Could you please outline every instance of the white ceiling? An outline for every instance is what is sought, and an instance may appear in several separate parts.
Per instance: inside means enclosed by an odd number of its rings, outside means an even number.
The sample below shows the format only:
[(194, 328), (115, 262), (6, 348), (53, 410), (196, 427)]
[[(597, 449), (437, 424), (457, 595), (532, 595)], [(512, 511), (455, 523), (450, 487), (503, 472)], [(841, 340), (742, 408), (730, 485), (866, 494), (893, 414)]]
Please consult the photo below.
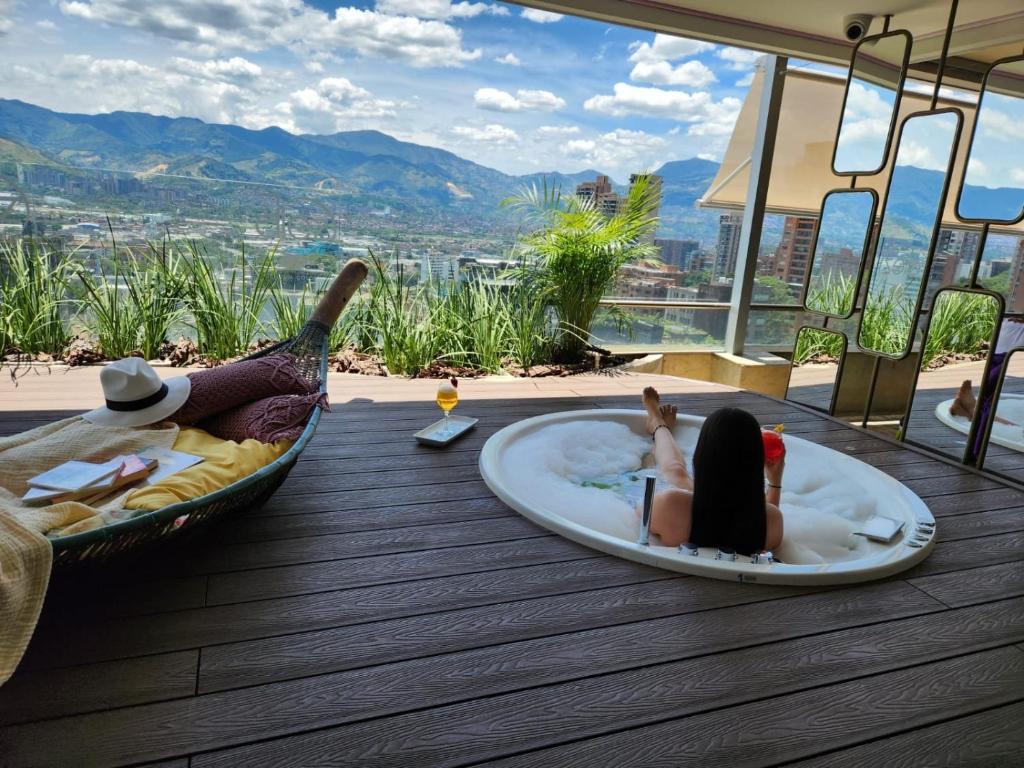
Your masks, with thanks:
[[(527, 5), (716, 42), (743, 46), (807, 59), (841, 63), (848, 63), (851, 46), (843, 36), (843, 17), (850, 13), (869, 13), (877, 17), (869, 31), (881, 32), (883, 15), (893, 14), (891, 28), (907, 28), (914, 37), (913, 62), (923, 65), (938, 58), (949, 12), (950, 0), (527, 0)], [(1019, 54), (1024, 50), (1024, 0), (961, 0), (949, 52), (969, 68), (984, 69), (983, 64), (1001, 56)]]

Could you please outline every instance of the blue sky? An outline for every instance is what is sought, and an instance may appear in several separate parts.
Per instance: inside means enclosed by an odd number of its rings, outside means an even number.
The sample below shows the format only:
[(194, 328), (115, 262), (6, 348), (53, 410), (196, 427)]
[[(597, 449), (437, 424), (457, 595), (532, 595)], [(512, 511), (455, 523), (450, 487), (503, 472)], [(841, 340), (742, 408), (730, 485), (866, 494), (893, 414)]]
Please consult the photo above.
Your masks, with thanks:
[(470, 159), (510, 173), (601, 168), (621, 180), (634, 171), (693, 156), (720, 159), (754, 69), (755, 53), (536, 11), (502, 3), (440, 0), (385, 0), (344, 4), (295, 0), (67, 0), (48, 2), (0, 0), (0, 97), (17, 98), (61, 111), (93, 113), (123, 109), (237, 124), (256, 129), (275, 124), (298, 134), (374, 128), (403, 139), (448, 149)]

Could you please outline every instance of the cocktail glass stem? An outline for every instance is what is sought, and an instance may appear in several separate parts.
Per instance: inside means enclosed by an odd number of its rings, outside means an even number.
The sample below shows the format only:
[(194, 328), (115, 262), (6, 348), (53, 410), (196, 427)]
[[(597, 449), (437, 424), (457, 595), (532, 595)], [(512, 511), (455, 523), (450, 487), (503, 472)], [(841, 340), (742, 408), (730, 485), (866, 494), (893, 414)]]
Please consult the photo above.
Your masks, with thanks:
[(444, 412), (444, 416), (442, 434), (444, 436), (448, 436), (449, 432), (449, 413), (446, 409)]

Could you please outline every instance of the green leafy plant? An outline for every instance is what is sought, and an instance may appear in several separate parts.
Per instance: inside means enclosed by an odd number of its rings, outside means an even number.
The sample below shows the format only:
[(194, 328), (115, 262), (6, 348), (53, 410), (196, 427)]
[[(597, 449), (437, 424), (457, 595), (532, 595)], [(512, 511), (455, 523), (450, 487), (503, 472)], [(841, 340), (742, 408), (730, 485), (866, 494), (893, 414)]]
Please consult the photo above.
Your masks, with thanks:
[(158, 246), (151, 243), (145, 259), (132, 261), (132, 273), (128, 283), (128, 289), (136, 310), (138, 325), (138, 348), (145, 358), (152, 359), (158, 356), (162, 344), (169, 339), (173, 327), (181, 321), (185, 313), (185, 284), (181, 277), (182, 260), (176, 249), (171, 247), (167, 240), (162, 240)]
[(792, 359), (795, 364), (799, 365), (819, 356), (826, 356), (834, 358), (838, 358), (842, 352), (843, 340), (841, 336), (827, 331), (809, 328), (805, 328), (798, 333)]
[(0, 318), (0, 339), (4, 340), (5, 351), (13, 347), (25, 355), (46, 354), (58, 357), (67, 346), (71, 337), (69, 320), (77, 301), (70, 294), (70, 287), (77, 268), (74, 253), (51, 249), (45, 243), (33, 238), (21, 238), (0, 243), (0, 294), (3, 304), (3, 314)]
[(258, 262), (247, 259), (243, 245), (238, 257), (228, 268), (230, 275), (220, 280), (198, 243), (190, 242), (186, 245), (187, 255), (182, 259), (185, 282), (185, 295), (200, 352), (220, 360), (235, 357), (243, 353), (262, 327), (260, 315), (269, 299), (277, 277), (274, 265), (274, 251), (270, 251)]
[(905, 295), (903, 286), (898, 285), (870, 293), (863, 314), (858, 342), (860, 347), (885, 354), (893, 355), (901, 353), (905, 348), (912, 329), (912, 319), (913, 307)]
[(571, 195), (563, 195), (557, 187), (533, 188), (506, 200), (503, 204), (526, 211), (538, 228), (519, 242), (519, 251), (537, 270), (536, 280), (545, 291), (558, 319), (558, 345), (561, 353), (569, 360), (578, 359), (588, 341), (592, 325), (602, 298), (614, 282), (618, 270), (625, 264), (636, 262), (655, 262), (657, 251), (653, 243), (653, 235), (657, 227), (656, 190), (649, 184), (646, 176), (642, 176), (633, 185), (619, 213), (607, 217), (590, 201)]
[(975, 354), (982, 351), (991, 338), (993, 330), (998, 322), (998, 303), (991, 297), (981, 294), (956, 291), (943, 291), (933, 304), (927, 337), (922, 351), (920, 364), (922, 369), (931, 365), (935, 360), (948, 354)]

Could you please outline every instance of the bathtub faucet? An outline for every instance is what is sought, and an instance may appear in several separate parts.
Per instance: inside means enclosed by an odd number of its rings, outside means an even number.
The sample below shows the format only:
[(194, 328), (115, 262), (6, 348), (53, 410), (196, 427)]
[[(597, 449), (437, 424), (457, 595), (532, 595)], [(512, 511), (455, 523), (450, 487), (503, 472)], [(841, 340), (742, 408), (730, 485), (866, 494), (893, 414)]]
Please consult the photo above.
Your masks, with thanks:
[(649, 530), (651, 518), (656, 480), (655, 476), (647, 476), (645, 479), (645, 492), (642, 511), (641, 527), (638, 544), (645, 546), (649, 546)]

